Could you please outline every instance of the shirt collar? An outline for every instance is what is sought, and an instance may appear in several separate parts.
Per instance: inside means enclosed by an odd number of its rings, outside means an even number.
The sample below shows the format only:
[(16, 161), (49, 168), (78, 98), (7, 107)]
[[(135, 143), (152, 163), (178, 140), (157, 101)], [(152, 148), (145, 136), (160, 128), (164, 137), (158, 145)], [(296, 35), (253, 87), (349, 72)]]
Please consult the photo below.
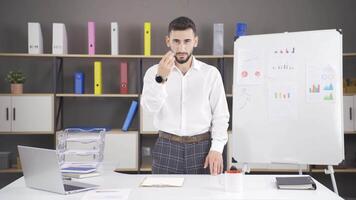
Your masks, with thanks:
[[(201, 65), (199, 61), (195, 58), (196, 57), (192, 55), (192, 63), (191, 68), (195, 70), (200, 70), (201, 69)], [(176, 70), (179, 70), (175, 64), (174, 67)]]
[(192, 64), (191, 68), (193, 69), (200, 70), (201, 69), (201, 65), (197, 59), (196, 61), (196, 59), (193, 55), (192, 58), (193, 56), (192, 60)]

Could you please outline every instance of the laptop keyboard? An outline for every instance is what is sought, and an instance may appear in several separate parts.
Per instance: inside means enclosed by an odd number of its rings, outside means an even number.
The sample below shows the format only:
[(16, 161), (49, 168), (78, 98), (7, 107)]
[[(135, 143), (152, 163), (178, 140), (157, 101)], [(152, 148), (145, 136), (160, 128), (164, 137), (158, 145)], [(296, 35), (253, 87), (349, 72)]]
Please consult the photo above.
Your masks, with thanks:
[(72, 185), (64, 184), (64, 187), (65, 191), (71, 191), (75, 190), (84, 189), (84, 187), (81, 187)]

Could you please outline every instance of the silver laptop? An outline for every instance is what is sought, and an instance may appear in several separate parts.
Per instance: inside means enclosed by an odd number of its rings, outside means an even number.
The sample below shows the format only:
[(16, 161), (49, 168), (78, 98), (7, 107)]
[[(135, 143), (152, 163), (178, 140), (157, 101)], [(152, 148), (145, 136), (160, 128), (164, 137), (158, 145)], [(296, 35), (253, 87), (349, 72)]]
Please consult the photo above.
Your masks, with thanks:
[(77, 182), (65, 180), (63, 180), (57, 155), (56, 150), (52, 150), (48, 149), (38, 148), (23, 146), (18, 145), (18, 149), (19, 153), (25, 181), (27, 187), (48, 191), (63, 194), (77, 193), (78, 192), (85, 191), (99, 187), (95, 185)]

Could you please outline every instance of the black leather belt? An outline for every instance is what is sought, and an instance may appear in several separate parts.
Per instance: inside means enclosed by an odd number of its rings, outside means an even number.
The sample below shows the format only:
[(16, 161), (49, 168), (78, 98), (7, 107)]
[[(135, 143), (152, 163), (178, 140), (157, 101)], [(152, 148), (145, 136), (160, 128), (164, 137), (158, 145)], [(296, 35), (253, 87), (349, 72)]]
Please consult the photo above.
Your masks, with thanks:
[(203, 141), (210, 140), (211, 138), (211, 133), (209, 132), (203, 133), (198, 135), (190, 136), (179, 136), (165, 132), (161, 131), (158, 131), (159, 135), (159, 137), (173, 141), (181, 143), (197, 143)]

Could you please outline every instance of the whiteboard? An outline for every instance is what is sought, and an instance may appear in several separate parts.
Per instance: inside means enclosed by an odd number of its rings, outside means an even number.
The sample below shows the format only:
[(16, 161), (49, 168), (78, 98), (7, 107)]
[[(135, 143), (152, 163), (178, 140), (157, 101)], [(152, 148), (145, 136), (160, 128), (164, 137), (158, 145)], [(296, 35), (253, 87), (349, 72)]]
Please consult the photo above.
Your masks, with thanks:
[(234, 69), (233, 92), (233, 142), (232, 155), (238, 162), (247, 163), (278, 163), (307, 164), (336, 165), (344, 159), (344, 151), (342, 85), (342, 34), (336, 30), (324, 30), (320, 31), (314, 31), (272, 34), (244, 36), (237, 39), (234, 44)]

